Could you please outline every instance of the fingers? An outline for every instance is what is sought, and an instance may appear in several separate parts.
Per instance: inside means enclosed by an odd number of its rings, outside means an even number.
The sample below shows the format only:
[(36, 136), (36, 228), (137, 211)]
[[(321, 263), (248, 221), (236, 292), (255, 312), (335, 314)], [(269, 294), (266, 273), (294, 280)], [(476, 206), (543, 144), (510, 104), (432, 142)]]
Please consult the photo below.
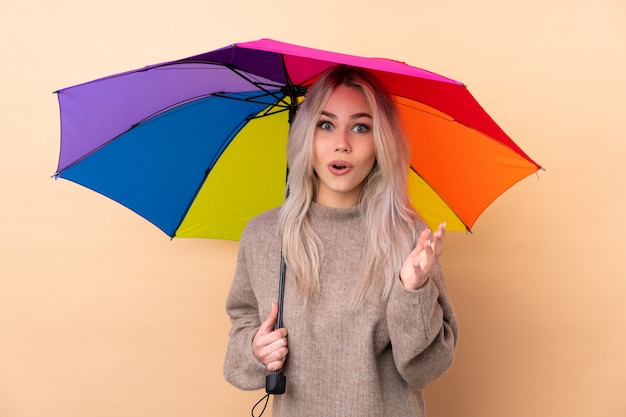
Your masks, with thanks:
[(252, 346), (255, 357), (267, 367), (268, 371), (276, 371), (282, 368), (283, 364), (288, 352), (287, 345), (287, 330), (284, 328), (274, 330), (278, 314), (278, 305), (274, 301), (271, 308), (270, 313), (267, 318), (260, 326), (252, 342)]
[(413, 251), (409, 255), (404, 263), (410, 262), (414, 268), (422, 268), (427, 256), (432, 253), (431, 240), (431, 231), (427, 229), (422, 231), (418, 238), (418, 241)]
[(278, 303), (273, 302), (271, 308), (270, 313), (266, 320), (262, 323), (259, 329), (260, 332), (263, 331), (266, 333), (273, 331), (278, 317)]
[(253, 340), (253, 351), (257, 359), (266, 366), (269, 371), (275, 371), (281, 369), (288, 353), (287, 345), (286, 330), (284, 329), (279, 329), (263, 337), (258, 334)]
[(413, 265), (415, 272), (417, 276), (423, 275), (423, 273), (428, 271), (432, 262), (433, 254), (433, 238), (430, 230), (426, 229), (419, 235), (418, 242), (414, 251), (416, 254)]
[(280, 370), (283, 367), (288, 351), (287, 347), (284, 347), (277, 350), (273, 351), (272, 355), (268, 356), (265, 364), (268, 371), (272, 372)]
[(442, 253), (443, 238), (445, 234), (445, 223), (442, 223), (434, 234), (428, 229), (423, 230), (418, 237), (418, 240), (414, 249), (406, 259), (400, 271), (400, 280), (405, 288), (411, 289), (415, 290), (423, 286), (428, 279), (431, 269), (436, 262), (436, 258)]
[(439, 224), (437, 231), (433, 234), (431, 246), (434, 252), (436, 257), (438, 257), (442, 254), (443, 250), (443, 243), (445, 236), (446, 222)]
[(434, 239), (438, 239), (443, 240), (443, 239), (445, 236), (446, 226), (446, 222), (444, 222), (440, 224), (439, 223), (438, 228), (433, 235)]
[(434, 258), (430, 244), (431, 234), (430, 230), (425, 230), (420, 233), (414, 250), (407, 257), (400, 271), (400, 281), (405, 288), (413, 290), (420, 288), (424, 284), (427, 279), (427, 274), (430, 267), (431, 259)]
[(431, 231), (428, 229), (424, 229), (421, 233), (418, 238), (418, 242), (414, 251), (415, 252), (420, 252), (420, 251), (430, 247), (431, 245)]

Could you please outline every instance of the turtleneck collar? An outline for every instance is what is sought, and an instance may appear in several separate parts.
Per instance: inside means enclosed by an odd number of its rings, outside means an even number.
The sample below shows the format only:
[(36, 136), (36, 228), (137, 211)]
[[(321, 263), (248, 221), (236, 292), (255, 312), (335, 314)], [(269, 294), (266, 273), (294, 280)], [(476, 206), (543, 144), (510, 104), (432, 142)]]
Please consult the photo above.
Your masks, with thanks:
[(312, 202), (309, 209), (310, 215), (317, 218), (321, 219), (338, 220), (347, 220), (355, 218), (362, 216), (363, 212), (363, 208), (360, 204), (352, 207), (346, 208), (340, 208), (328, 207), (315, 202)]

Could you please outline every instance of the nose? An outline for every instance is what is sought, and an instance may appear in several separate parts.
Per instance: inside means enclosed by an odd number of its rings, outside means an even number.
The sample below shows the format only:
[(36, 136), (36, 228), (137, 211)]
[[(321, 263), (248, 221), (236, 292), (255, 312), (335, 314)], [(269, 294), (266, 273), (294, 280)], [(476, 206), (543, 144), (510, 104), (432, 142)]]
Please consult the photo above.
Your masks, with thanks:
[(350, 143), (348, 139), (348, 134), (342, 130), (338, 130), (336, 135), (335, 144), (335, 151), (338, 152), (351, 152), (351, 148)]

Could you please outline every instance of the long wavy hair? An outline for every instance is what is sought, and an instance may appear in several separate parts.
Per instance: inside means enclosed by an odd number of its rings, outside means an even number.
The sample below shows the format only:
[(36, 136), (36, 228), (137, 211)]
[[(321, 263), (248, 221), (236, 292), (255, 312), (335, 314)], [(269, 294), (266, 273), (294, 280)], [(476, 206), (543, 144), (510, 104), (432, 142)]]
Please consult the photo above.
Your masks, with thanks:
[(286, 263), (294, 272), (299, 290), (307, 299), (319, 290), (320, 266), (324, 255), (320, 240), (311, 227), (308, 216), (309, 208), (316, 195), (318, 179), (313, 167), (314, 154), (313, 149), (314, 132), (322, 112), (330, 96), (338, 86), (344, 85), (356, 88), (363, 92), (371, 110), (373, 135), (375, 144), (376, 161), (362, 188), (359, 203), (363, 213), (369, 237), (365, 245), (365, 261), (358, 295), (353, 302), (353, 308), (361, 305), (370, 289), (377, 280), (385, 279), (382, 297), (387, 299), (403, 263), (417, 241), (417, 231), (418, 217), (407, 195), (407, 181), (410, 151), (400, 124), (394, 102), (379, 81), (370, 73), (362, 69), (340, 65), (327, 70), (313, 85), (301, 105), (290, 129), (287, 150), (289, 173), (287, 183), (287, 196), (280, 210), (279, 231), (282, 235), (283, 253)]

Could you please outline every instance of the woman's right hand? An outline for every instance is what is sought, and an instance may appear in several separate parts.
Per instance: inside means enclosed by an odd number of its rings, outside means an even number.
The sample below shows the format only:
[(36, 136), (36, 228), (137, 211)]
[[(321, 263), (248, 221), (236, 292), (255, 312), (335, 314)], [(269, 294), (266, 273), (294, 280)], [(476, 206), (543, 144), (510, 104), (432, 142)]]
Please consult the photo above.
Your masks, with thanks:
[(275, 301), (272, 305), (270, 313), (267, 319), (262, 323), (254, 337), (252, 343), (253, 353), (258, 360), (265, 365), (269, 372), (277, 371), (282, 368), (288, 352), (287, 345), (287, 330), (284, 328), (274, 330), (278, 315), (278, 305)]

